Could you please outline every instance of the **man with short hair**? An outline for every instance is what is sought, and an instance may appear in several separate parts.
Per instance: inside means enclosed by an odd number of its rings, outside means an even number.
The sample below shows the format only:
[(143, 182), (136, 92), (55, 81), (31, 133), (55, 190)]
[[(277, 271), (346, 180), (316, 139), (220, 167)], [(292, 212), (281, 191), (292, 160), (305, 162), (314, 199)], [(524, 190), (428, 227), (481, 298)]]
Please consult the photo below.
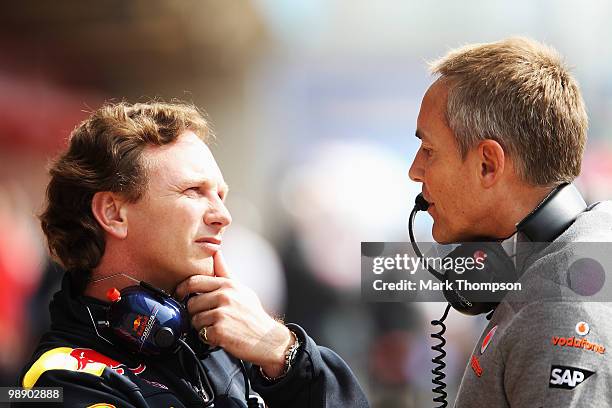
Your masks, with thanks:
[[(23, 387), (63, 387), (64, 406), (146, 407), (191, 406), (246, 407), (249, 386), (242, 360), (249, 364), (250, 383), (270, 407), (295, 407), (368, 406), (365, 396), (347, 365), (333, 351), (316, 345), (299, 326), (280, 322), (264, 311), (255, 293), (232, 278), (220, 251), (223, 233), (233, 220), (224, 203), (229, 189), (206, 143), (211, 137), (207, 121), (192, 105), (157, 103), (142, 104), (112, 103), (97, 110), (72, 132), (68, 148), (51, 167), (46, 208), (40, 219), (51, 253), (67, 268), (61, 291), (56, 294), (50, 306), (52, 329), (45, 334), (19, 380)], [(134, 316), (117, 306), (109, 313), (109, 302), (125, 302), (121, 297), (136, 299), (136, 304), (154, 299), (170, 303), (168, 293), (186, 302), (185, 320), (193, 326), (173, 349), (163, 349), (175, 333), (171, 327), (159, 328), (165, 313), (157, 304), (151, 314)], [(135, 284), (145, 282), (136, 292), (118, 291)], [(140, 347), (137, 352), (127, 339), (135, 334)], [(123, 313), (115, 323), (110, 323), (116, 313)], [(161, 350), (149, 351), (152, 344)]]
[[(422, 183), (422, 194), (429, 204), (427, 211), (433, 219), (432, 235), (437, 242), (498, 241), (507, 249), (531, 241), (562, 243), (585, 241), (612, 242), (612, 203), (604, 202), (588, 208), (570, 183), (579, 175), (587, 134), (587, 116), (578, 85), (555, 50), (526, 38), (511, 38), (499, 42), (469, 45), (453, 51), (432, 64), (432, 71), (439, 76), (425, 93), (418, 118), (416, 135), (422, 142), (409, 172), (411, 180)], [(532, 257), (507, 250), (516, 268), (523, 290), (520, 295), (509, 293), (490, 316), (490, 322), (478, 342), (464, 374), (455, 407), (612, 406), (609, 384), (612, 371), (608, 354), (593, 352), (593, 347), (561, 347), (559, 339), (584, 338), (579, 343), (604, 345), (612, 343), (612, 332), (607, 317), (612, 311), (609, 303), (587, 303), (588, 298), (568, 289), (569, 271), (578, 256), (574, 248), (549, 245)], [(553, 202), (561, 208), (569, 204), (562, 197), (573, 197), (581, 208), (558, 212), (568, 220), (553, 229), (557, 217), (545, 220), (541, 215), (544, 207)], [(529, 229), (524, 226), (538, 217), (538, 226)], [(548, 234), (537, 234), (545, 229)]]

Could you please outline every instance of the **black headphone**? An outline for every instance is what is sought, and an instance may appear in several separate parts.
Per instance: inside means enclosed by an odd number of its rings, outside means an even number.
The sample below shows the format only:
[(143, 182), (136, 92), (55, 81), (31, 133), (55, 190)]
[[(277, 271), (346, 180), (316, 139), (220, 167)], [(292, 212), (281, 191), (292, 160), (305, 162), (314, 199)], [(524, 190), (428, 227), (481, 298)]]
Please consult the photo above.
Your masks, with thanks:
[[(466, 280), (472, 283), (512, 283), (517, 281), (520, 276), (511, 257), (506, 252), (499, 241), (490, 242), (472, 242), (462, 243), (447, 255), (444, 260), (449, 259), (453, 262), (443, 262), (442, 265), (456, 265), (456, 258), (477, 258), (484, 265), (481, 269), (477, 268), (472, 269), (469, 274), (460, 273), (452, 268), (446, 269), (442, 272), (437, 271), (426, 262), (428, 271), (439, 280), (454, 284), (445, 286), (443, 293), (446, 299), (453, 308), (462, 313), (469, 315), (476, 315), (489, 312), (495, 309), (505, 294), (505, 291), (497, 291), (492, 299), (492, 293), (487, 293), (484, 300), (482, 292), (460, 289), (462, 287), (453, 283), (459, 279)], [(579, 214), (587, 210), (587, 206), (582, 196), (572, 184), (566, 183), (554, 189), (536, 208), (517, 224), (515, 233), (521, 233), (528, 241), (542, 243), (551, 242), (559, 236), (575, 221)], [(415, 200), (415, 205), (410, 215), (409, 224), (409, 233), (412, 246), (418, 257), (424, 258), (415, 240), (413, 230), (414, 219), (417, 212), (427, 210), (429, 204), (420, 193)]]

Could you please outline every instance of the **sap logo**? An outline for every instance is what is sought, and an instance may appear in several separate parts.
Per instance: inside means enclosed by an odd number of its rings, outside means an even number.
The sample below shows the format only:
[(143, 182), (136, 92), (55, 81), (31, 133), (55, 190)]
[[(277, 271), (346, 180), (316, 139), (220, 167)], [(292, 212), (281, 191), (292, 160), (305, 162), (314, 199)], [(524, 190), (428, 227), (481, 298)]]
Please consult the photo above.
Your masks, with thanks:
[(594, 372), (588, 370), (576, 368), (575, 367), (551, 365), (550, 382), (549, 387), (552, 388), (573, 389), (594, 374)]

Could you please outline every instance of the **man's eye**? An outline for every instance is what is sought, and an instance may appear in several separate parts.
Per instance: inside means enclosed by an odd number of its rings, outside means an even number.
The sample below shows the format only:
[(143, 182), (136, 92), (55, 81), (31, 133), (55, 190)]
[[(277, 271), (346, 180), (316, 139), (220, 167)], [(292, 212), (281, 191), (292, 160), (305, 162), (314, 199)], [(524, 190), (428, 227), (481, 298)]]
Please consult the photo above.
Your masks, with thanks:
[(199, 187), (192, 187), (185, 190), (185, 194), (192, 195), (199, 195), (200, 193), (201, 192)]
[(430, 157), (432, 153), (432, 149), (423, 147), (421, 148), (423, 152), (424, 152), (426, 156)]

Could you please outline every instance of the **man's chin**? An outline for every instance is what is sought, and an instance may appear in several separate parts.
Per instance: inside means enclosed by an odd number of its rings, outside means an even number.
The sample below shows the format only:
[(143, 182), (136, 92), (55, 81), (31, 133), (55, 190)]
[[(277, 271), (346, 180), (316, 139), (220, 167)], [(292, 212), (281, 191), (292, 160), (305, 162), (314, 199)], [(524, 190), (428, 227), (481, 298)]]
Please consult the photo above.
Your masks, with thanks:
[(173, 294), (179, 284), (192, 276), (198, 275), (209, 276), (214, 276), (214, 271), (212, 265), (209, 267), (199, 267), (185, 268), (185, 270), (181, 272), (181, 274), (176, 276), (172, 285), (172, 289), (168, 292)]
[(210, 265), (206, 264), (207, 265), (198, 265), (194, 268), (190, 270), (189, 276), (198, 275), (210, 276), (214, 276), (214, 268), (212, 263), (211, 261)]
[(456, 241), (449, 239), (442, 239), (436, 238), (434, 235), (434, 241), (439, 244), (444, 245), (446, 245), (456, 243)]
[(455, 243), (457, 242), (455, 238), (450, 234), (446, 231), (441, 230), (439, 227), (437, 229), (435, 222), (432, 228), (432, 234), (434, 241), (438, 243), (443, 245)]
[(214, 268), (212, 260), (212, 257), (208, 259), (198, 260), (194, 262), (188, 264), (182, 267), (180, 271), (175, 274), (176, 278), (182, 281), (192, 276), (197, 275), (214, 276)]
[(190, 275), (199, 275), (214, 276), (214, 261), (212, 256), (205, 256), (207, 257), (197, 258), (192, 260), (189, 264), (189, 266), (185, 269), (189, 271)]

